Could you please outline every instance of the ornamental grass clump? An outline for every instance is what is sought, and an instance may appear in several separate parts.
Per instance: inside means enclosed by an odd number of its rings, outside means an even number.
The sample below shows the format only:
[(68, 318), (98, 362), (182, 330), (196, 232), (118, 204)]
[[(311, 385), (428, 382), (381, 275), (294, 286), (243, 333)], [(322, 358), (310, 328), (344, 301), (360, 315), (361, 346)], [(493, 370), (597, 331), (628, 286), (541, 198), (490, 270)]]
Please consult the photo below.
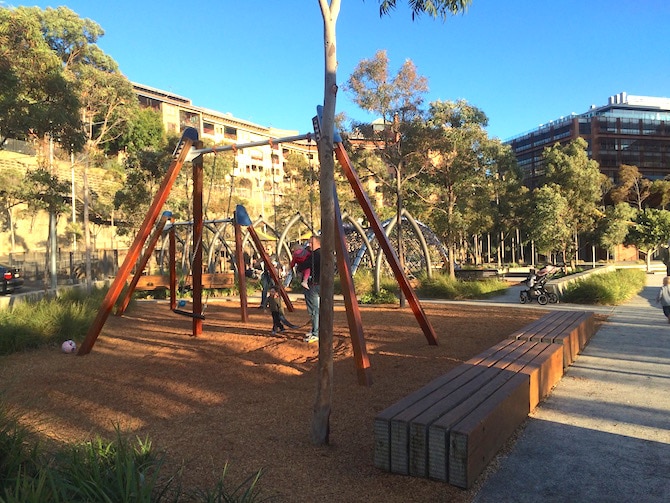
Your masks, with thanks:
[(106, 441), (99, 437), (87, 442), (62, 446), (52, 452), (48, 452), (31, 443), (27, 432), (11, 414), (0, 403), (0, 503), (51, 503), (106, 502), (113, 503), (206, 502), (251, 503), (269, 500), (261, 494), (259, 483), (262, 473), (261, 469), (237, 485), (226, 477), (227, 464), (220, 478), (212, 488), (196, 488), (185, 490), (181, 486), (179, 473), (173, 476), (162, 474), (164, 455), (155, 451), (150, 440), (138, 438), (134, 441), (126, 439), (117, 427), (115, 441)]
[(445, 299), (450, 300), (472, 299), (483, 298), (501, 293), (508, 287), (507, 283), (503, 280), (495, 279), (491, 279), (472, 281), (465, 281), (453, 279), (447, 274), (433, 274), (432, 279), (424, 275), (420, 280), (420, 285), (418, 289), (419, 295), (425, 298)]
[(0, 310), (0, 331), (3, 335), (0, 339), (0, 354), (5, 354), (37, 348), (44, 345), (59, 345), (65, 340), (70, 339), (79, 341), (83, 339), (89, 327), (93, 321), (105, 294), (104, 290), (94, 289), (90, 295), (82, 291), (74, 289), (68, 289), (55, 298), (45, 298), (35, 301), (30, 301), (18, 303), (10, 309)]
[(639, 293), (644, 288), (646, 281), (646, 273), (640, 269), (619, 269), (612, 272), (591, 275), (585, 278), (576, 281), (568, 285), (561, 298), (565, 302), (583, 304), (606, 305), (618, 305), (628, 300)]

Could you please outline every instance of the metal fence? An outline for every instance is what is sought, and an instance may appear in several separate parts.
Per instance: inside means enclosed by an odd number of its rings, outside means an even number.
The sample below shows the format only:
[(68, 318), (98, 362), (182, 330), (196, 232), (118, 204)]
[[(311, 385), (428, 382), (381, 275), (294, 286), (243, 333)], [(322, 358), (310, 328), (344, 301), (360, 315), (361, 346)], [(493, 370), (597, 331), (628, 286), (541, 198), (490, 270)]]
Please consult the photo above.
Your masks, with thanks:
[[(45, 280), (49, 273), (49, 256), (44, 252), (19, 252), (0, 256), (0, 263), (21, 269), (25, 282), (39, 282)], [(78, 283), (84, 280), (86, 276), (86, 263), (85, 252), (71, 252), (59, 250), (57, 256), (57, 279), (59, 284), (66, 283)], [(101, 280), (115, 276), (121, 260), (125, 257), (127, 250), (109, 249), (99, 249), (91, 252), (91, 264), (92, 280)]]

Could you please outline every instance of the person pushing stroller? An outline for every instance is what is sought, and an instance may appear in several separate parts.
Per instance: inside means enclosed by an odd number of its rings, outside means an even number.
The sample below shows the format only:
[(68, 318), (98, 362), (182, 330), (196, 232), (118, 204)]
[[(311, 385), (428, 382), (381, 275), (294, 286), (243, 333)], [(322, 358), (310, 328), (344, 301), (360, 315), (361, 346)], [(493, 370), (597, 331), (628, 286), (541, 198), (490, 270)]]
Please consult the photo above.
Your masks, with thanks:
[(536, 299), (540, 305), (544, 305), (548, 302), (554, 303), (558, 302), (558, 296), (553, 292), (547, 291), (545, 287), (547, 280), (557, 271), (557, 267), (547, 263), (542, 269), (537, 271), (531, 268), (527, 277), (522, 283), (526, 285), (529, 289), (521, 290), (520, 295), (520, 303), (529, 303)]

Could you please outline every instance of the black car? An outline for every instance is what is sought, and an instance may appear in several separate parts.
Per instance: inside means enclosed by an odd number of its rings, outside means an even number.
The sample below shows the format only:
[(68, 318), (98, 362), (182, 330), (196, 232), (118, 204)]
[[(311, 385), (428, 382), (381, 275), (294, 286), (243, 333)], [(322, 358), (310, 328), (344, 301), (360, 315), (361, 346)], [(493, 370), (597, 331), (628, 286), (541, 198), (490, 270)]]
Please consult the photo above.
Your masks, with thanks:
[(0, 294), (4, 295), (5, 294), (12, 293), (20, 288), (25, 283), (21, 273), (20, 269), (3, 265), (0, 265)]

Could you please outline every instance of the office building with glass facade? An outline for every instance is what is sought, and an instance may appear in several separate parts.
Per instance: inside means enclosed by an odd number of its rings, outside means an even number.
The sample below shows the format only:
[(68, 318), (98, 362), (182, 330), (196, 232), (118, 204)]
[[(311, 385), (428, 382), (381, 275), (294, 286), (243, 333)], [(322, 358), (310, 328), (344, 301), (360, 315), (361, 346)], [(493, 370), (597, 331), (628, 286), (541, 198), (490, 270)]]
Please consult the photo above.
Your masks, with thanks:
[(609, 97), (608, 105), (597, 107), (593, 104), (587, 112), (560, 118), (507, 141), (514, 151), (523, 174), (526, 185), (536, 187), (544, 175), (542, 155), (544, 149), (557, 143), (565, 144), (581, 136), (588, 142), (588, 156), (599, 163), (601, 171), (611, 179), (616, 181), (619, 168), (622, 164), (637, 166), (641, 174), (651, 180), (666, 178), (670, 173), (670, 98), (638, 96), (622, 93)]

